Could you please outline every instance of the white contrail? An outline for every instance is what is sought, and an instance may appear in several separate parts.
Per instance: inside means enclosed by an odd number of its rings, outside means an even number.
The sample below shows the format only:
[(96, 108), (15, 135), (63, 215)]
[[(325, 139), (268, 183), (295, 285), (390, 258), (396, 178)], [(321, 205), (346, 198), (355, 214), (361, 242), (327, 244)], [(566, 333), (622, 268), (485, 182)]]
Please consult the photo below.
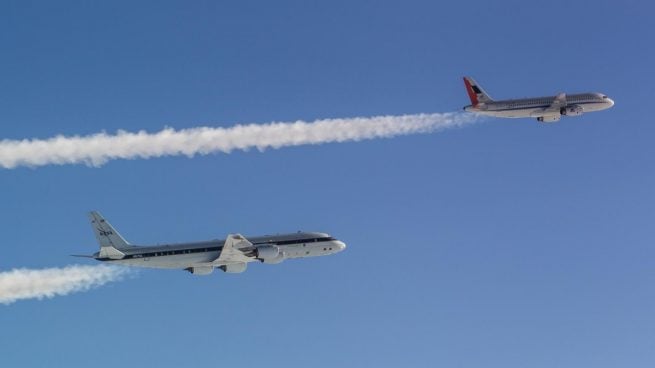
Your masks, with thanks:
[(0, 304), (10, 304), (22, 299), (40, 299), (66, 295), (72, 293), (87, 290), (119, 279), (126, 274), (127, 270), (123, 268), (117, 268), (104, 265), (94, 266), (73, 265), (62, 268), (32, 269), (16, 269), (0, 273)]
[(233, 150), (239, 150), (276, 148), (309, 144), (317, 144), (392, 137), (402, 135), (437, 132), (444, 129), (466, 125), (475, 121), (475, 115), (456, 113), (433, 113), (396, 116), (387, 116), (316, 120), (312, 122), (299, 121), (293, 122), (276, 122), (265, 124), (236, 125), (228, 128), (212, 127), (201, 127), (178, 130), (167, 128), (155, 133), (118, 131), (114, 136), (104, 132), (86, 136), (58, 136), (46, 139), (0, 140), (0, 168), (14, 168), (18, 166), (28, 166), (33, 167), (52, 164), (73, 164), (84, 163), (91, 166), (99, 166), (112, 159), (128, 159), (157, 157), (171, 155), (185, 155), (190, 157), (199, 154), (204, 155), (217, 152), (229, 153)]

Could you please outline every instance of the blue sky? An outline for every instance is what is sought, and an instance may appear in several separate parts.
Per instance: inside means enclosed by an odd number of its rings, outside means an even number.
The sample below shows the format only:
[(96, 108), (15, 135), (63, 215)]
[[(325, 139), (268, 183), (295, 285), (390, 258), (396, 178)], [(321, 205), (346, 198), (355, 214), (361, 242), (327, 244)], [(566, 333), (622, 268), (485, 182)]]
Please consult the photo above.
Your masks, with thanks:
[(13, 139), (161, 128), (342, 117), (456, 111), (468, 102), (460, 76), (473, 75), (493, 97), (505, 98), (592, 90), (609, 94), (617, 103), (612, 109), (543, 126), (531, 120), (490, 120), (465, 128), (391, 139), (205, 156), (110, 162), (101, 168), (69, 166), (0, 170), (2, 249), (0, 269), (56, 267), (78, 262), (67, 254), (94, 252), (97, 246), (86, 219), (86, 211), (97, 208), (134, 244), (219, 238), (228, 233), (258, 234), (304, 230), (323, 230), (347, 242), (348, 250), (335, 256), (251, 267), (245, 274), (196, 277), (183, 272), (146, 270), (127, 280), (82, 293), (41, 301), (23, 301), (0, 307), (0, 365), (29, 367), (141, 365), (167, 367), (196, 365), (346, 366), (563, 367), (652, 367), (655, 360), (654, 194), (653, 123), (649, 108), (653, 82), (653, 6), (644, 2), (534, 2), (334, 1), (311, 4), (302, 1), (258, 2), (78, 2), (0, 2), (0, 118), (3, 138)]

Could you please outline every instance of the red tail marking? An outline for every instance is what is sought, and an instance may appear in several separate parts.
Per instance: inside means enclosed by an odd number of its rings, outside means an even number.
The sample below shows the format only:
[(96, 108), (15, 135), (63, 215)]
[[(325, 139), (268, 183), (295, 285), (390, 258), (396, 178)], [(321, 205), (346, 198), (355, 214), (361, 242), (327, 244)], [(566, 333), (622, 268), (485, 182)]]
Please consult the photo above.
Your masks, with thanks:
[(474, 106), (478, 105), (479, 102), (478, 101), (477, 94), (474, 92), (470, 83), (465, 77), (464, 80), (464, 81), (466, 88), (468, 94), (472, 104)]

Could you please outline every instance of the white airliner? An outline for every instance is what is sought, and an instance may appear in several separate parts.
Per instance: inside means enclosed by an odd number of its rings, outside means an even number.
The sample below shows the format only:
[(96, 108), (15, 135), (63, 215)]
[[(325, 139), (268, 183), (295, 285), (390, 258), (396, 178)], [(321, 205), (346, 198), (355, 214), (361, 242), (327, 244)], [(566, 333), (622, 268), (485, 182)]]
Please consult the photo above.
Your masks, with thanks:
[(96, 211), (88, 213), (92, 227), (101, 249), (91, 256), (82, 256), (109, 263), (151, 268), (178, 269), (185, 270), (198, 275), (209, 275), (216, 267), (227, 273), (239, 273), (245, 271), (248, 263), (256, 261), (269, 264), (276, 264), (288, 259), (314, 257), (334, 254), (346, 249), (345, 243), (336, 239), (325, 233), (303, 232), (281, 235), (272, 235), (247, 238), (239, 234), (231, 234), (224, 240), (217, 240), (156, 246), (136, 246), (129, 243)]
[(468, 95), (471, 101), (471, 105), (465, 106), (464, 111), (497, 117), (512, 118), (523, 118), (530, 117), (535, 118), (540, 122), (555, 122), (560, 120), (561, 116), (576, 116), (584, 113), (608, 109), (614, 105), (614, 101), (606, 95), (599, 93), (592, 93), (570, 94), (561, 93), (556, 96), (502, 100), (493, 100), (471, 77), (464, 77), (464, 81)]

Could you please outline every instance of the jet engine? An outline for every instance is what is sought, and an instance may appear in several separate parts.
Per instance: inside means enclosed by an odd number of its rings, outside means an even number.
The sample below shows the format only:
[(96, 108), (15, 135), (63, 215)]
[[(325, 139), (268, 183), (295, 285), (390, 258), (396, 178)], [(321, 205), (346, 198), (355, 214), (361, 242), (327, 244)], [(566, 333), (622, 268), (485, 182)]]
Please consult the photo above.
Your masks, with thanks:
[(271, 264), (281, 263), (284, 259), (284, 255), (282, 251), (281, 253), (278, 246), (272, 245), (263, 245), (265, 246), (260, 246), (256, 248), (256, 257), (264, 263)]
[(571, 116), (575, 116), (582, 115), (584, 111), (582, 107), (578, 105), (574, 105), (563, 108), (562, 107), (561, 113), (562, 115)]
[(286, 257), (284, 252), (279, 252), (277, 256), (273, 258), (271, 258), (261, 259), (262, 262), (266, 264), (276, 264), (280, 263), (285, 260)]
[(549, 115), (545, 116), (537, 117), (537, 121), (547, 123), (552, 122), (556, 122), (560, 120), (560, 115)]
[(213, 267), (209, 266), (202, 266), (198, 267), (189, 267), (185, 269), (187, 271), (195, 275), (208, 275), (212, 273), (213, 271)]
[(226, 265), (220, 266), (219, 268), (225, 272), (228, 273), (240, 273), (245, 271), (247, 267), (247, 263), (243, 262), (244, 263), (234, 263)]

